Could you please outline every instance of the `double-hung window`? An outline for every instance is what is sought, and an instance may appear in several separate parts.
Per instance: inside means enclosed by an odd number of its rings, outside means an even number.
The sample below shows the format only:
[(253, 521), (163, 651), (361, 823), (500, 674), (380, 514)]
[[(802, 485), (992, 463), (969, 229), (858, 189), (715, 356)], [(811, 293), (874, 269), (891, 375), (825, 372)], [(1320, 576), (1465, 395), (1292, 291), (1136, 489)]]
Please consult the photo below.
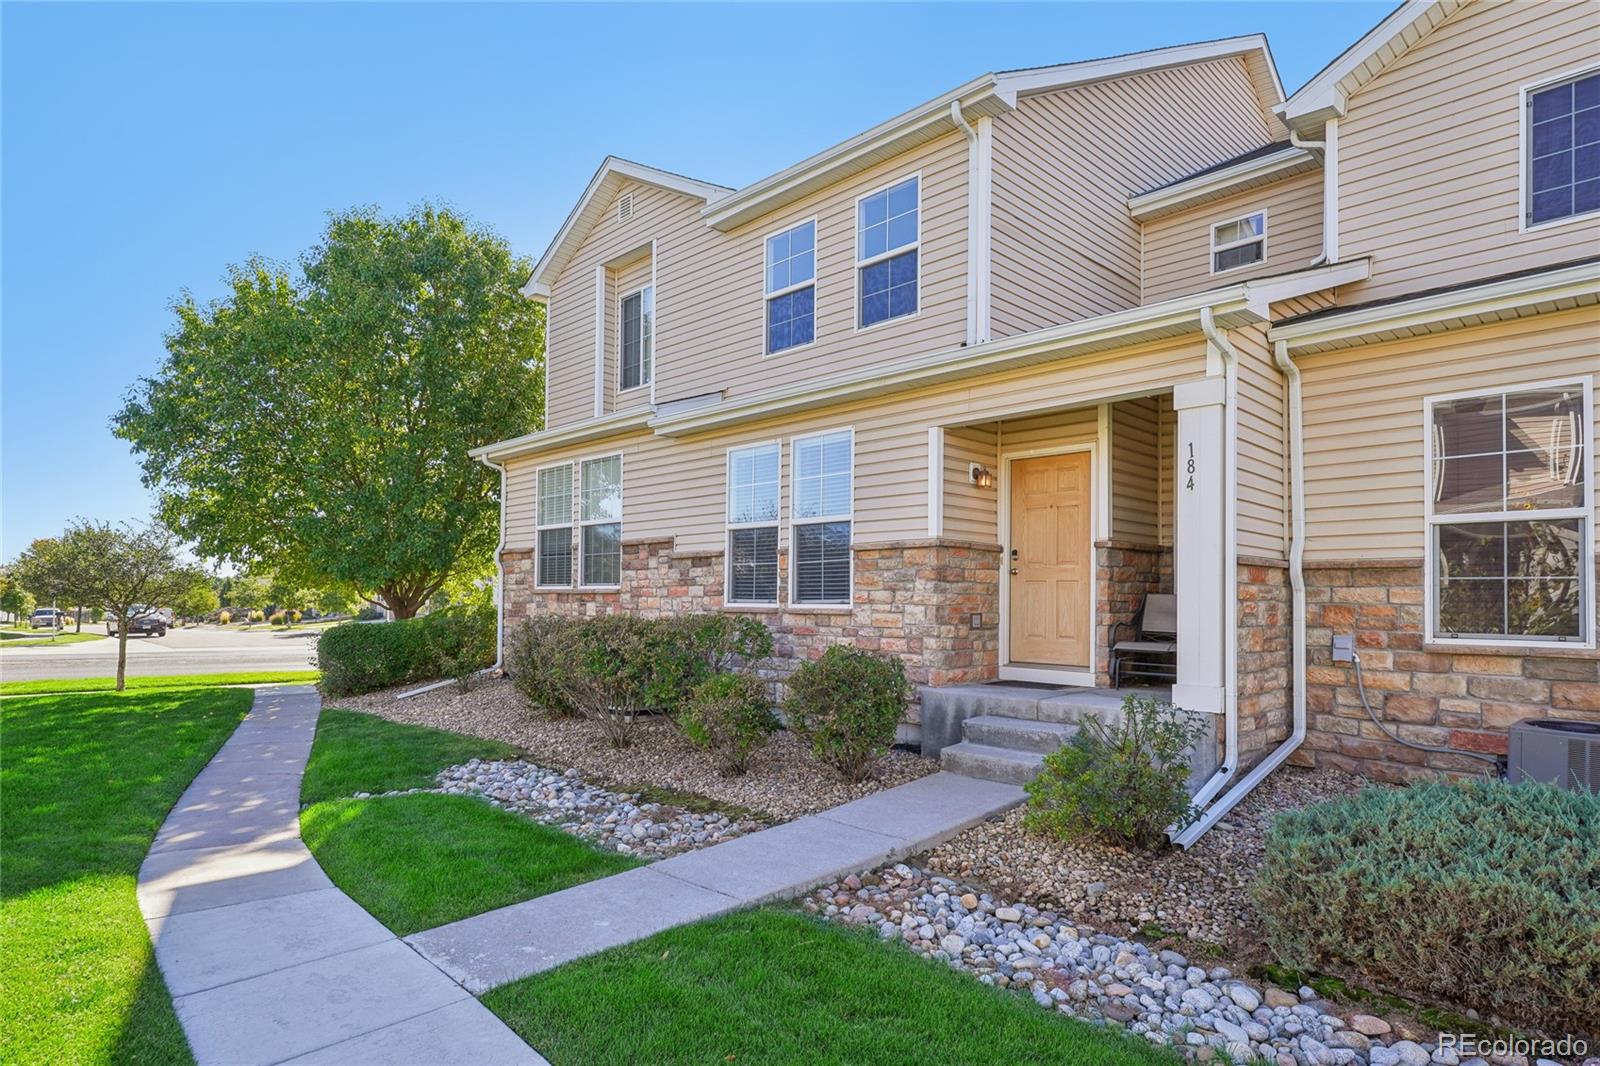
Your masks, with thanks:
[(766, 352), (770, 354), (812, 343), (815, 333), (815, 220), (808, 220), (765, 239)]
[(622, 298), (620, 306), (621, 344), (620, 390), (638, 388), (651, 382), (653, 355), (653, 287), (648, 285)]
[(728, 586), (726, 600), (730, 604), (755, 605), (776, 605), (778, 583), (779, 487), (780, 445), (774, 442), (728, 450), (727, 527)]
[(853, 433), (848, 429), (794, 439), (791, 448), (791, 517), (792, 603), (801, 604), (848, 605), (851, 601), (851, 553), (853, 458)]
[(918, 309), (919, 209), (919, 178), (914, 176), (859, 200), (857, 242), (859, 326), (865, 328), (887, 320), (915, 313)]
[(1526, 95), (1526, 191), (1525, 220), (1531, 226), (1600, 210), (1600, 71), (1591, 71), (1562, 82), (1529, 91)]
[(1521, 643), (1586, 642), (1593, 640), (1593, 505), (1589, 450), (1592, 446), (1592, 397), (1585, 383), (1573, 382), (1430, 400), (1426, 406), (1430, 433), (1427, 513), (1429, 545), (1428, 631), (1431, 639)]
[(607, 587), (621, 585), (622, 460), (620, 454), (607, 457), (587, 460), (582, 463), (579, 521), (581, 549), (581, 583), (585, 586)]
[(537, 586), (570, 587), (573, 583), (573, 466), (569, 463), (540, 469), (537, 474), (537, 535), (536, 582)]
[(1212, 273), (1218, 273), (1261, 262), (1265, 259), (1267, 228), (1267, 213), (1263, 211), (1213, 225), (1211, 231)]

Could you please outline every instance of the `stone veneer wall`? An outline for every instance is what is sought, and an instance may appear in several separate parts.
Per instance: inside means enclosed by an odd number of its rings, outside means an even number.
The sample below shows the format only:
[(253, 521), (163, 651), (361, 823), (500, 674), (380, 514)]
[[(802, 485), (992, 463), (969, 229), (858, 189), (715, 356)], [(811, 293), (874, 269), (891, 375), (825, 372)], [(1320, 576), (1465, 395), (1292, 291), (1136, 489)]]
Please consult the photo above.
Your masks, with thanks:
[(1309, 564), (1306, 569), (1308, 654), (1308, 737), (1293, 759), (1303, 765), (1332, 766), (1385, 781), (1400, 782), (1431, 775), (1482, 773), (1485, 763), (1459, 754), (1422, 752), (1394, 742), (1373, 725), (1360, 704), (1352, 666), (1331, 661), (1331, 637), (1336, 633), (1355, 633), (1365, 685), (1373, 710), (1400, 735), (1410, 740), (1465, 751), (1504, 755), (1509, 727), (1523, 718), (1551, 716), (1600, 722), (1600, 657), (1588, 650), (1423, 646), (1424, 577), (1421, 563), (1377, 562)]
[[(998, 611), (1000, 547), (949, 540), (923, 540), (854, 549), (854, 600), (849, 608), (757, 608), (732, 610), (762, 618), (774, 632), (775, 656), (758, 668), (763, 675), (781, 683), (801, 660), (818, 658), (831, 644), (844, 643), (903, 659), (911, 683), (941, 685), (995, 678), (998, 665)], [(532, 552), (504, 551), (507, 627), (547, 610), (577, 618), (629, 610), (649, 617), (723, 609), (722, 554), (677, 554), (669, 541), (624, 541), (621, 589), (615, 592), (535, 590)], [(780, 553), (780, 596), (786, 595), (786, 556)]]
[(1292, 595), (1286, 561), (1241, 557), (1238, 568), (1237, 654), (1240, 769), (1250, 768), (1289, 735), (1291, 714), (1292, 624)]
[(1097, 595), (1096, 622), (1096, 683), (1104, 687), (1110, 685), (1110, 652), (1112, 632), (1117, 625), (1134, 622), (1145, 595), (1152, 593), (1171, 593), (1173, 589), (1173, 548), (1111, 540), (1100, 540), (1095, 543)]

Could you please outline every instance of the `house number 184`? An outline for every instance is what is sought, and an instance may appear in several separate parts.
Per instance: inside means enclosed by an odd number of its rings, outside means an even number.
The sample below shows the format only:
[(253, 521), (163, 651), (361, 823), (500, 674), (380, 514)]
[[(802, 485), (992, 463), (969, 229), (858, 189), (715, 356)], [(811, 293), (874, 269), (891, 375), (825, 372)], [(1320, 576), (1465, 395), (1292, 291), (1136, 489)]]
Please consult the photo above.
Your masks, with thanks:
[(1195, 487), (1195, 475), (1197, 468), (1197, 462), (1194, 452), (1194, 446), (1191, 441), (1187, 446), (1188, 456), (1186, 463), (1186, 472), (1187, 476), (1185, 486), (1186, 490), (1192, 491)]

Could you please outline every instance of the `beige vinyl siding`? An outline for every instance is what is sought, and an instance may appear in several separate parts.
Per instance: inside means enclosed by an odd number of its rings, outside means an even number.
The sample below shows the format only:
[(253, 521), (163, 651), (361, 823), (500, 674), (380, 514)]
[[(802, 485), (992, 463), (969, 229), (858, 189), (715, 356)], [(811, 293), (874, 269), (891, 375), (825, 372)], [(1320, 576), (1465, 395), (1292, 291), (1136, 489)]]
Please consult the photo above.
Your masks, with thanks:
[(1275, 363), (1264, 325), (1232, 331), (1228, 339), (1238, 354), (1237, 383), (1237, 534), (1240, 553), (1282, 559), (1287, 553), (1288, 491), (1286, 409), (1286, 383)]
[(945, 434), (944, 533), (949, 538), (990, 544), (998, 543), (997, 506), (997, 487), (980, 488), (970, 479), (970, 463), (980, 464), (998, 476), (998, 440), (995, 426), (952, 427)]
[(1521, 86), (1600, 62), (1600, 15), (1594, 2), (1510, 3), (1480, 0), (1453, 15), (1352, 97), (1339, 131), (1339, 200), (1341, 257), (1373, 256), (1373, 278), (1339, 291), (1341, 306), (1592, 256), (1600, 246), (1600, 216), (1521, 231)]
[[(936, 424), (968, 424), (1012, 417), (1026, 420), (1006, 430), (1002, 444), (1094, 438), (1094, 404), (1106, 397), (1161, 389), (1204, 373), (1204, 347), (1191, 338), (1164, 342), (988, 376), (978, 379), (682, 439), (639, 434), (620, 443), (593, 442), (514, 464), (508, 476), (508, 516), (522, 513), (534, 488), (533, 466), (571, 458), (624, 452), (624, 539), (672, 539), (680, 552), (721, 552), (724, 536), (725, 453), (728, 447), (782, 438), (785, 486), (789, 475), (790, 442), (795, 435), (853, 426), (855, 433), (855, 541), (868, 545), (927, 536), (927, 427)], [(947, 536), (993, 541), (975, 496), (952, 526), (947, 508)], [(947, 437), (947, 454), (971, 446), (981, 454), (983, 436), (964, 429)], [(511, 548), (531, 547), (531, 520), (508, 526)], [(1039, 413), (1067, 407), (1088, 407), (1067, 417), (1038, 418)], [(790, 503), (785, 487), (782, 510), (785, 532)]]
[(1157, 397), (1145, 397), (1112, 404), (1109, 415), (1110, 427), (1112, 496), (1111, 537), (1120, 541), (1151, 545), (1160, 543), (1160, 505), (1163, 494), (1162, 480), (1170, 472), (1161, 452), (1160, 413)]
[(1164, 470), (1159, 483), (1158, 517), (1159, 535), (1158, 543), (1163, 546), (1172, 546), (1174, 542), (1175, 521), (1174, 460), (1176, 445), (1177, 416), (1170, 393), (1157, 396), (1161, 456)]
[[(705, 229), (698, 216), (702, 203), (695, 198), (642, 183), (628, 182), (618, 194), (633, 196), (633, 212), (626, 222), (619, 221), (614, 199), (551, 288), (550, 319), (553, 336), (548, 357), (549, 372), (547, 428), (559, 428), (594, 417), (595, 299), (595, 268), (607, 266), (605, 372), (607, 407), (614, 401), (618, 348), (615, 335), (618, 280), (614, 271), (647, 263), (651, 239), (667, 244), (682, 243), (688, 235)], [(665, 304), (658, 290), (656, 344), (658, 370), (670, 338), (672, 303)]]
[[(1590, 308), (1370, 346), (1301, 357), (1306, 424), (1307, 559), (1421, 559), (1424, 549), (1424, 397), (1552, 380), (1600, 376), (1600, 312)], [(1600, 486), (1600, 472), (1590, 458), (1590, 471)]]
[[(1148, 304), (1236, 282), (1305, 268), (1320, 254), (1322, 239), (1322, 172), (1310, 171), (1181, 211), (1145, 224), (1143, 234), (1142, 299)], [(1214, 225), (1258, 212), (1267, 212), (1266, 258), (1263, 262), (1217, 274), (1211, 272), (1211, 232)]]
[(1272, 140), (1276, 133), (1265, 122), (1241, 57), (1159, 71), (1023, 98), (1016, 111), (993, 120), (992, 333), (1006, 336), (1130, 307), (1139, 303), (1141, 233), (1125, 207), (1128, 196), (1166, 183)]
[[(788, 206), (780, 212), (726, 233), (704, 228), (685, 244), (675, 241), (658, 269), (658, 299), (668, 292), (678, 310), (672, 323), (672, 356), (663, 366), (657, 389), (661, 401), (721, 390), (731, 397), (812, 380), (820, 374), (853, 370), (960, 344), (964, 338), (966, 309), (967, 141), (954, 132)], [(856, 248), (857, 198), (920, 172), (919, 312), (858, 331)], [(815, 341), (811, 345), (765, 355), (765, 238), (814, 216), (816, 223)]]

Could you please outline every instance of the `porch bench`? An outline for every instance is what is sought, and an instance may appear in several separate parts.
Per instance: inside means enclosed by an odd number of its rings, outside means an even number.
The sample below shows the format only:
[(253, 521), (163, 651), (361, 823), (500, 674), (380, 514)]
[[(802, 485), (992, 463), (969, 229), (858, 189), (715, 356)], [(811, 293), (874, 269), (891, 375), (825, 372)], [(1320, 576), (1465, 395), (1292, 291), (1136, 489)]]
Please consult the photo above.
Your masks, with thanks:
[[(1177, 626), (1176, 597), (1172, 594), (1146, 594), (1134, 621), (1116, 624), (1111, 633), (1111, 678), (1113, 687), (1120, 687), (1125, 677), (1136, 677), (1176, 682)], [(1121, 639), (1124, 631), (1129, 633), (1130, 639)]]

